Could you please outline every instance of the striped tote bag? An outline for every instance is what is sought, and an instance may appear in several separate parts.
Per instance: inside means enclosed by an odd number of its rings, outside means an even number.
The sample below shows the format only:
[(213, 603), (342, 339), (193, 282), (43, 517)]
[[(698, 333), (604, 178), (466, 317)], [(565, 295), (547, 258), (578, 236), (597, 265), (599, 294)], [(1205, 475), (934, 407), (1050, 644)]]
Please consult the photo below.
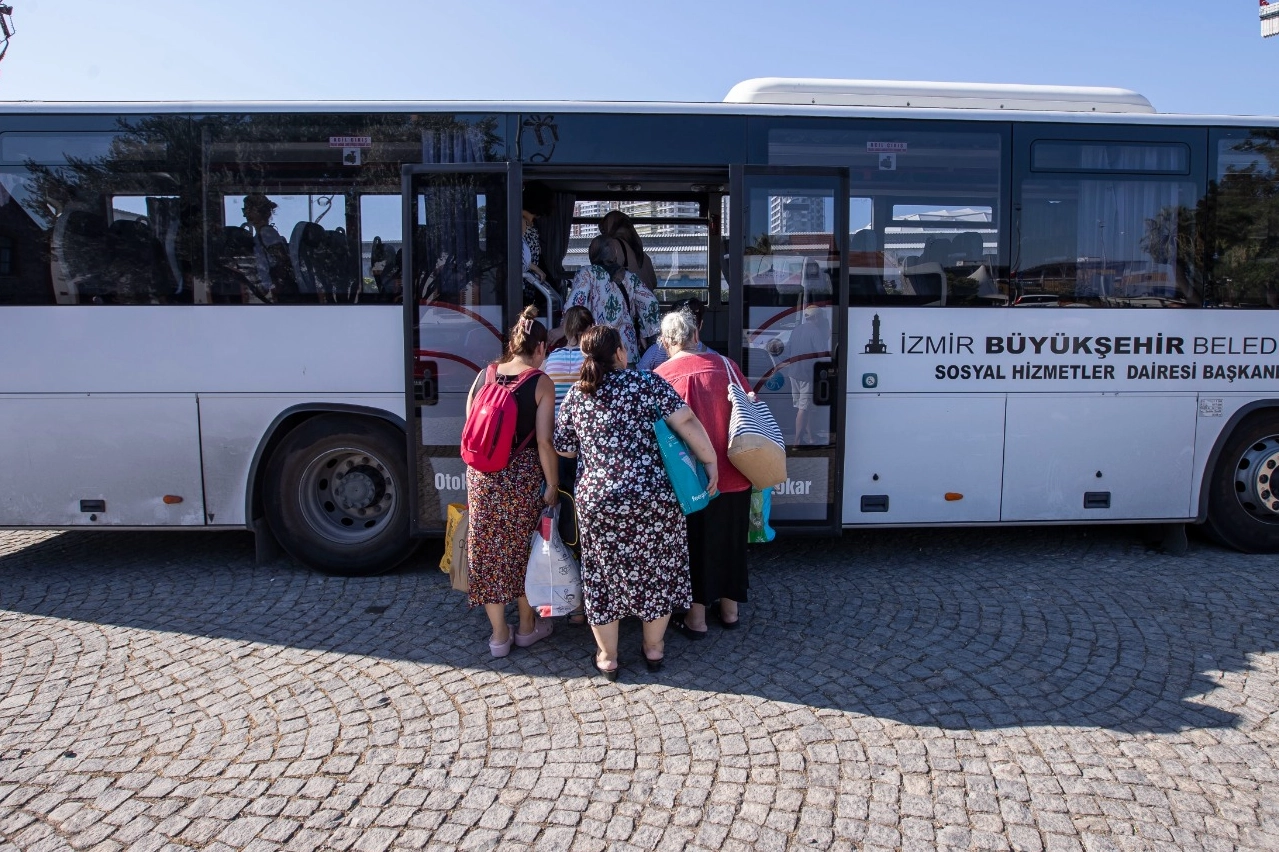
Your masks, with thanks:
[(732, 408), (728, 432), (728, 457), (733, 466), (751, 481), (753, 487), (763, 490), (786, 481), (786, 452), (782, 433), (768, 406), (742, 387), (730, 362), (721, 356), (729, 377), (728, 398)]

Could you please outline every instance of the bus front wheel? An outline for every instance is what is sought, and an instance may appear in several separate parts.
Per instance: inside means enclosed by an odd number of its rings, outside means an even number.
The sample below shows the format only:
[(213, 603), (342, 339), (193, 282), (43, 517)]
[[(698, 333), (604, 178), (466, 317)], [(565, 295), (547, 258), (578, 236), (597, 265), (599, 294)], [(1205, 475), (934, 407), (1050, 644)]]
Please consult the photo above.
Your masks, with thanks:
[(1238, 425), (1224, 445), (1210, 484), (1207, 526), (1212, 535), (1227, 546), (1248, 553), (1279, 553), (1279, 434), (1279, 410), (1253, 414)]
[(371, 575), (389, 570), (410, 554), (416, 543), (409, 535), (406, 447), (404, 436), (391, 425), (379, 420), (341, 415), (320, 415), (304, 422), (285, 437), (270, 458), (263, 490), (265, 515), (274, 534), (289, 555), (318, 571), (348, 576)]

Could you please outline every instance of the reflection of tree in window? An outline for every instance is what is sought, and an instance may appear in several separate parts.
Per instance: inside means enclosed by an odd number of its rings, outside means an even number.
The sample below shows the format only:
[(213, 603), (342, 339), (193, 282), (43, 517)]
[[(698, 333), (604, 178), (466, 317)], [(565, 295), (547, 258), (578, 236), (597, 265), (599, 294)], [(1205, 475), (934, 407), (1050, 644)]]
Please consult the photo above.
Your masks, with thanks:
[(1141, 241), (1141, 247), (1150, 257), (1154, 264), (1172, 267), (1175, 278), (1176, 299), (1195, 306), (1202, 303), (1202, 273), (1203, 241), (1196, 226), (1196, 215), (1194, 210), (1184, 206), (1169, 206), (1158, 211), (1155, 216), (1146, 220), (1146, 231)]
[(1210, 182), (1205, 208), (1215, 220), (1210, 247), (1213, 260), (1214, 298), (1227, 305), (1279, 306), (1279, 130), (1257, 130), (1248, 138), (1231, 142), (1223, 141), (1219, 155), (1226, 168), (1219, 171), (1219, 182)]

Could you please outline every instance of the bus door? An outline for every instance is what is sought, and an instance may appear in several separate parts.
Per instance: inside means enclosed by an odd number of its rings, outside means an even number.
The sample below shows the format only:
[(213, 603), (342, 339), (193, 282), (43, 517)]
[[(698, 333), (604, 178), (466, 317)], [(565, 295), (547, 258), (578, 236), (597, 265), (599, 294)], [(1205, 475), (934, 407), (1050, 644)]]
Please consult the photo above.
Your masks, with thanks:
[(731, 174), (729, 301), (730, 350), (738, 357), (755, 393), (769, 405), (783, 432), (788, 450), (787, 481), (773, 489), (771, 517), (775, 525), (837, 532), (841, 526), (843, 386), (847, 308), (848, 177), (845, 169), (735, 166)]
[(399, 285), (405, 308), (408, 445), (410, 480), (418, 485), (409, 495), (414, 535), (438, 534), (443, 531), (449, 503), (466, 503), (465, 467), (460, 458), (459, 447), (468, 391), (481, 369), (500, 355), (504, 333), (519, 308), (521, 295), (520, 204), (520, 167), (518, 163), (468, 164), (406, 166), (403, 171), (404, 239), (399, 251)]

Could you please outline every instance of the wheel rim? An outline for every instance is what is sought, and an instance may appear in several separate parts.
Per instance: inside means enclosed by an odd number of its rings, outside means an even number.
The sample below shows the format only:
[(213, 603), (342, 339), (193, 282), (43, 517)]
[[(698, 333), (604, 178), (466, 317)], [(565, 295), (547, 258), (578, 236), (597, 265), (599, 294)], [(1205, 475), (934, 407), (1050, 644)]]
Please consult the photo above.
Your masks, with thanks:
[(316, 533), (332, 541), (343, 544), (358, 544), (368, 541), (379, 534), (398, 506), (399, 495), (388, 465), (376, 455), (358, 448), (337, 448), (319, 455), (308, 464), (300, 480), (298, 497), (303, 516)]
[(1241, 454), (1235, 469), (1234, 487), (1242, 508), (1256, 519), (1268, 523), (1279, 524), (1279, 489), (1279, 447), (1279, 436), (1272, 435), (1261, 439), (1251, 445)]

